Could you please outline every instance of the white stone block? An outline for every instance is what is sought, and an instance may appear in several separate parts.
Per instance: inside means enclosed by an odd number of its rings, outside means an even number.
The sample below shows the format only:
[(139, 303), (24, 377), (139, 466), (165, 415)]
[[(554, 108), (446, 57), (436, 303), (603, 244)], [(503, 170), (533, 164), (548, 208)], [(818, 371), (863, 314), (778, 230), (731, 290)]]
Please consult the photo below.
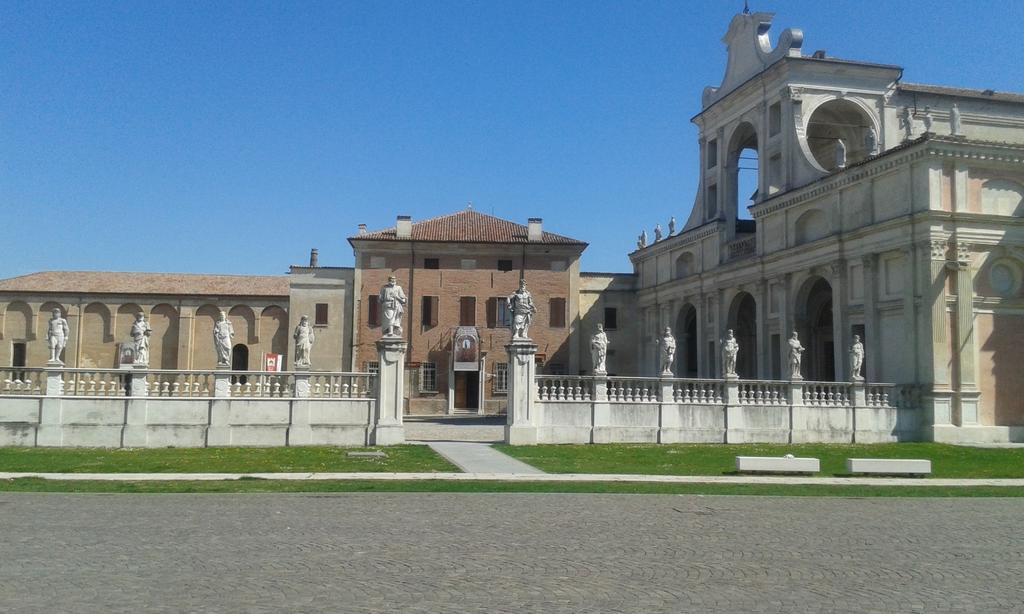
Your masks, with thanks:
[(736, 470), (740, 472), (809, 473), (815, 473), (820, 471), (820, 460), (815, 458), (779, 457), (765, 457), (735, 456)]
[(846, 462), (847, 473), (895, 474), (927, 475), (931, 473), (931, 461), (922, 459), (864, 459), (848, 458)]

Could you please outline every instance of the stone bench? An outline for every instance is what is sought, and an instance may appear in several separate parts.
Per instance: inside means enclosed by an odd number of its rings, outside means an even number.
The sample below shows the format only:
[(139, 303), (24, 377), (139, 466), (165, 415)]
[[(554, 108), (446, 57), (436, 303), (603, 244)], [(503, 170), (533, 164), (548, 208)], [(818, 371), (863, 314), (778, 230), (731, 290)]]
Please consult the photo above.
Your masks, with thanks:
[(816, 473), (820, 471), (820, 461), (816, 458), (798, 458), (790, 456), (782, 457), (767, 457), (735, 456), (737, 472), (786, 473)]
[(931, 474), (931, 461), (918, 459), (869, 459), (847, 458), (846, 463), (846, 469), (848, 473), (886, 474), (895, 475), (917, 475), (922, 476)]

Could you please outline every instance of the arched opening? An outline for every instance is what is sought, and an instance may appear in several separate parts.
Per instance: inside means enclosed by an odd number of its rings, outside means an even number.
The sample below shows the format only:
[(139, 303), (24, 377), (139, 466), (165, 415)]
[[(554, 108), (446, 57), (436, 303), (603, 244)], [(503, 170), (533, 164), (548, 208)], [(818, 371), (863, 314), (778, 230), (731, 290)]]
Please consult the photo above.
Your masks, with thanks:
[(193, 322), (193, 344), (191, 348), (191, 368), (203, 370), (214, 369), (217, 362), (217, 353), (213, 341), (213, 328), (219, 318), (220, 310), (216, 306), (207, 304), (200, 307), (196, 310)]
[(21, 341), (26, 341), (30, 339), (31, 333), (32, 309), (24, 302), (16, 301), (9, 304), (7, 308), (4, 320), (4, 333), (6, 338)]
[[(237, 344), (233, 346), (231, 356), (231, 367), (232, 371), (249, 371), (249, 348), (244, 344)], [(247, 381), (247, 375), (232, 376), (232, 383), (238, 383), (245, 384)]]
[(748, 207), (759, 200), (760, 161), (758, 154), (758, 136), (756, 130), (752, 124), (745, 122), (737, 127), (731, 138), (727, 157), (726, 176), (727, 197), (725, 202), (734, 219), (751, 220)]
[(79, 347), (80, 359), (77, 366), (85, 368), (113, 368), (115, 363), (117, 350), (115, 346), (107, 341), (113, 339), (111, 328), (111, 314), (106, 305), (99, 303), (91, 303), (85, 307), (81, 320), (81, 342)]
[(680, 310), (677, 317), (675, 329), (677, 337), (677, 372), (680, 377), (698, 378), (697, 312), (692, 304), (686, 304)]
[[(810, 115), (806, 133), (807, 146), (818, 166), (828, 172), (837, 171), (837, 141), (841, 139), (846, 149), (846, 166), (861, 161), (871, 155), (868, 140), (868, 134), (874, 127), (874, 123), (867, 113), (858, 105), (848, 100), (837, 99), (825, 103), (817, 107)], [(879, 138), (876, 132), (875, 141)]]
[(987, 180), (982, 186), (981, 197), (982, 213), (1004, 216), (1024, 216), (1024, 186), (1014, 181), (1002, 179)]
[(803, 307), (800, 317), (800, 335), (803, 346), (806, 348), (802, 362), (804, 377), (816, 381), (836, 381), (835, 356), (833, 333), (833, 317), (832, 288), (828, 281), (818, 277), (805, 283)]
[(150, 364), (162, 369), (177, 369), (179, 334), (179, 326), (178, 311), (170, 304), (161, 304), (154, 307), (151, 312), (149, 323), (152, 329), (150, 357)]
[(737, 373), (740, 378), (753, 379), (757, 377), (757, 344), (756, 305), (754, 297), (746, 292), (740, 292), (733, 300), (729, 311), (728, 328), (732, 329), (740, 349), (737, 358)]

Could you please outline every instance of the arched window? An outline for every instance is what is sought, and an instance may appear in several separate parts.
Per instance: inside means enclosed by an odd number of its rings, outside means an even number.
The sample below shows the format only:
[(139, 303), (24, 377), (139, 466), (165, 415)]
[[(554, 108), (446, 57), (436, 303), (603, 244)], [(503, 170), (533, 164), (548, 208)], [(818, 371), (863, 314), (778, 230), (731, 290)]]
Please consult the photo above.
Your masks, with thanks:
[(985, 182), (982, 187), (981, 200), (983, 213), (995, 215), (1010, 216), (1024, 216), (1024, 186), (1013, 181), (1004, 179), (993, 179)]
[(681, 279), (695, 273), (695, 259), (693, 254), (689, 252), (685, 252), (676, 259), (675, 278), (677, 279)]
[(735, 129), (730, 140), (727, 158), (726, 181), (727, 194), (724, 205), (730, 210), (725, 213), (733, 215), (733, 219), (751, 219), (747, 208), (761, 199), (758, 193), (760, 174), (760, 162), (758, 152), (758, 133), (752, 124), (744, 122)]
[[(870, 116), (857, 104), (848, 100), (837, 99), (826, 102), (814, 109), (809, 118), (806, 133), (807, 146), (817, 165), (827, 172), (837, 170), (837, 141), (841, 138), (846, 148), (846, 166), (856, 163), (870, 156), (871, 152), (868, 148), (868, 134), (875, 126)], [(878, 141), (877, 131), (874, 140)]]
[(797, 245), (811, 242), (829, 235), (829, 227), (827, 217), (821, 210), (816, 209), (812, 209), (802, 214), (797, 220), (795, 224), (795, 237)]

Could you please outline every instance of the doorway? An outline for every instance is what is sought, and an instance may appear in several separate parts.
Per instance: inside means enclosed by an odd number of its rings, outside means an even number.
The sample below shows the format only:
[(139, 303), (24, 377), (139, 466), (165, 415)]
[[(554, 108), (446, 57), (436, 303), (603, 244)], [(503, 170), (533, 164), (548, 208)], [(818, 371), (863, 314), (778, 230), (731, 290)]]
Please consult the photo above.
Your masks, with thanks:
[[(247, 346), (243, 344), (237, 344), (232, 349), (231, 367), (232, 371), (249, 371), (249, 350)], [(247, 383), (247, 375), (232, 376), (233, 383), (238, 383), (243, 384)]]
[(479, 407), (479, 371), (455, 371), (454, 404), (455, 409), (470, 410), (477, 410)]

